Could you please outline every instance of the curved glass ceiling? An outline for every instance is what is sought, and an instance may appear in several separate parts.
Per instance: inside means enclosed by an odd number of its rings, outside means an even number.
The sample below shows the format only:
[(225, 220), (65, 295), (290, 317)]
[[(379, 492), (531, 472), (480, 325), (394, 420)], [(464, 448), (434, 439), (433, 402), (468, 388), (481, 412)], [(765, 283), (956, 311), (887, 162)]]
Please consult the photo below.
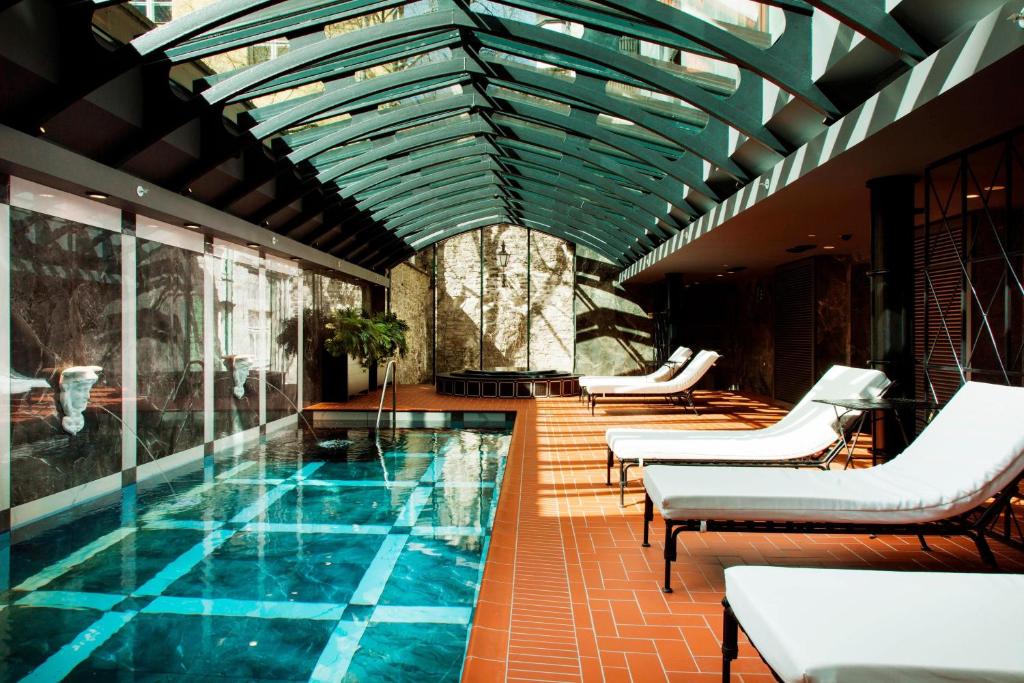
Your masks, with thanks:
[[(924, 57), (923, 50), (875, 0), (643, 0), (627, 2), (608, 0), (276, 0), (92, 0), (99, 14), (128, 6), (146, 20), (124, 49), (136, 63), (169, 62), (173, 78), (211, 107), (218, 108), (312, 184), (370, 214), (372, 220), (415, 251), (460, 232), (496, 222), (518, 223), (587, 246), (622, 266), (646, 254), (755, 175), (731, 158), (738, 144), (756, 145), (777, 156), (787, 154), (795, 145), (766, 125), (769, 94), (777, 91), (828, 122), (843, 113), (811, 78), (811, 18), (815, 11), (825, 12), (910, 62)], [(331, 242), (317, 245), (328, 251), (345, 242), (343, 219)], [(386, 255), (373, 263), (390, 266)]]

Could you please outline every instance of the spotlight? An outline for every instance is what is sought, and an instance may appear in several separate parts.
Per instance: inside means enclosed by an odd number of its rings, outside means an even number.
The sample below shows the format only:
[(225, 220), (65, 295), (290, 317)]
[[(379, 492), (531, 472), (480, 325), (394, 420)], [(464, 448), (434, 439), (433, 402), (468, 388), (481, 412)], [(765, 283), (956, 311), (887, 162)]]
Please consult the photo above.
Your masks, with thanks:
[(823, 246), (824, 251), (825, 250), (834, 250), (835, 248), (835, 246), (831, 245), (827, 245)]
[(198, 230), (202, 227), (198, 224), (194, 223), (185, 223), (183, 227), (194, 230)]
[(97, 200), (104, 200), (108, 199), (108, 195), (104, 193), (96, 191), (86, 191), (85, 194), (86, 197)]

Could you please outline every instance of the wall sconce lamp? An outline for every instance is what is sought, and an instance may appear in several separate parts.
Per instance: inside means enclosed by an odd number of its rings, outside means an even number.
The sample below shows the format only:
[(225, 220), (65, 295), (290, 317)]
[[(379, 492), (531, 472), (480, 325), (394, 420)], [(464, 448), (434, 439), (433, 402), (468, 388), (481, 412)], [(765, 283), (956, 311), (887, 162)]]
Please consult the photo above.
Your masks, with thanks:
[(502, 279), (502, 287), (507, 286), (505, 269), (507, 268), (509, 262), (510, 254), (507, 250), (505, 244), (501, 243), (498, 251), (496, 252), (497, 262), (502, 271), (501, 275)]

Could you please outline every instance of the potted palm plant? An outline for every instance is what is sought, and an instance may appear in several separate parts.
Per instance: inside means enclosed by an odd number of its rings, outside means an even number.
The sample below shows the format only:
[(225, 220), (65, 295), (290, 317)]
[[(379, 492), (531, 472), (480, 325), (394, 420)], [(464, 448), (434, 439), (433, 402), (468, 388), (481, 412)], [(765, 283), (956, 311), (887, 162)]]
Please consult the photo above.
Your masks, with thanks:
[(347, 356), (358, 362), (364, 371), (360, 372), (350, 364), (349, 371), (349, 393), (369, 388), (368, 373), (371, 368), (405, 356), (407, 349), (406, 333), (409, 325), (389, 311), (372, 314), (353, 308), (342, 308), (333, 312), (326, 326), (327, 334), (324, 345), (328, 353), (336, 357)]

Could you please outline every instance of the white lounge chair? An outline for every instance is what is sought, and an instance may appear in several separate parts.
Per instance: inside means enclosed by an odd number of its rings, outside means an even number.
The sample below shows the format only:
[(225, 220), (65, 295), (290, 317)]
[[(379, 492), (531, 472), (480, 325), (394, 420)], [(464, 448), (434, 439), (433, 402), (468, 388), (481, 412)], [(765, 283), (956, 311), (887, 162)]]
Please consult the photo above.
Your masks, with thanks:
[(692, 399), (692, 389), (721, 356), (713, 351), (701, 350), (693, 358), (679, 373), (669, 380), (660, 382), (648, 382), (633, 384), (596, 384), (589, 387), (591, 413), (593, 414), (598, 396), (605, 397), (652, 397), (656, 396), (679, 400), (686, 403), (696, 413), (697, 411)]
[(644, 545), (648, 545), (649, 526), (655, 507), (665, 521), (665, 592), (671, 592), (670, 565), (675, 560), (677, 535), (685, 530), (813, 533), (863, 533), (916, 534), (923, 540), (925, 534), (965, 535), (973, 539), (983, 559), (990, 564), (996, 563), (983, 533), (1010, 501), (1024, 472), (1024, 389), (968, 381), (903, 453), (883, 465), (861, 470), (758, 469), (739, 467), (696, 467), (653, 465), (645, 468)]
[(881, 396), (890, 384), (884, 373), (877, 370), (854, 368), (836, 365), (829, 369), (785, 417), (768, 427), (750, 430), (651, 430), (616, 428), (606, 430), (606, 441), (608, 446), (607, 483), (611, 486), (611, 472), (615, 457), (620, 461), (620, 505), (623, 499), (628, 472), (631, 467), (647, 464), (724, 465), (807, 467), (826, 468), (843, 448), (843, 432), (860, 415), (859, 411), (846, 412), (839, 421), (833, 406), (814, 402), (826, 398), (873, 398)]
[(785, 683), (873, 683), (881, 681), (908, 683), (1024, 683), (1024, 648), (1019, 623), (1024, 610), (1024, 575), (972, 574), (738, 566), (725, 569), (726, 599), (722, 644), (723, 682), (730, 681), (730, 663), (737, 655), (739, 625), (779, 680)]
[(670, 355), (666, 361), (653, 372), (646, 375), (636, 376), (594, 376), (586, 375), (579, 378), (579, 384), (581, 388), (581, 396), (585, 401), (590, 385), (636, 385), (655, 382), (662, 382), (669, 379), (679, 372), (693, 354), (689, 347), (680, 346)]

